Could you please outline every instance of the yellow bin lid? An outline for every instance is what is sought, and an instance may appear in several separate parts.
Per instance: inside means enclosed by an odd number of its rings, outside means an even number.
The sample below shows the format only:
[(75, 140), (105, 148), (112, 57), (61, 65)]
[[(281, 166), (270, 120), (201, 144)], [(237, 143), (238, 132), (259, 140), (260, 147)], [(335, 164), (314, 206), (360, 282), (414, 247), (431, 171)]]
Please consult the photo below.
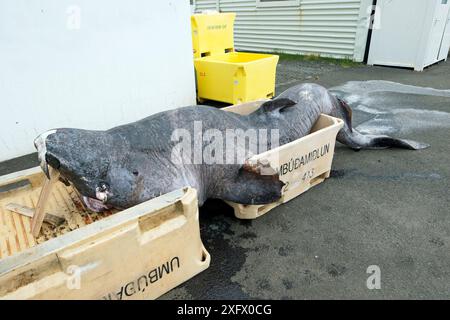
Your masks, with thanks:
[(204, 56), (209, 56), (221, 54), (227, 52), (234, 51), (234, 43), (233, 30), (235, 17), (236, 13), (204, 13), (202, 14), (195, 14), (191, 16), (191, 23), (194, 57), (197, 58)]

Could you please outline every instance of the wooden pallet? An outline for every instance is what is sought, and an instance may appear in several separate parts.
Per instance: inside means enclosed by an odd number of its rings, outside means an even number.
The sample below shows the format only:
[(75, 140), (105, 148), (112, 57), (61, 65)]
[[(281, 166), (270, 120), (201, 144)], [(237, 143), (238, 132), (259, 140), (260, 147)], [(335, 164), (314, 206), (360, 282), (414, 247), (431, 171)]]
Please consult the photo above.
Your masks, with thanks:
[(113, 210), (101, 213), (94, 213), (89, 211), (85, 208), (77, 191), (71, 186), (68, 187), (59, 182), (55, 184), (45, 205), (44, 211), (63, 218), (64, 222), (60, 225), (56, 227), (45, 222), (43, 224), (39, 234), (35, 237), (31, 230), (32, 218), (26, 216), (7, 209), (9, 204), (17, 204), (32, 209), (36, 209), (42, 190), (43, 184), (46, 179), (39, 167), (8, 175), (0, 178), (0, 186), (9, 191), (0, 192), (0, 259), (21, 252), (38, 244), (89, 224), (112, 214)]

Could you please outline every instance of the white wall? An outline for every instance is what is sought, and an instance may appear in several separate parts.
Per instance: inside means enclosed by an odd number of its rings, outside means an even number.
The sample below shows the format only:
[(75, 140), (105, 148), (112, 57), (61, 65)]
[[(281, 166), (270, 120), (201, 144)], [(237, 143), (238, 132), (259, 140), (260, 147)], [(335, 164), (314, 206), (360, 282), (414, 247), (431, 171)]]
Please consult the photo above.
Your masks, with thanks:
[(33, 152), (33, 140), (40, 133), (51, 128), (68, 127), (95, 129), (105, 129), (121, 124), (137, 120), (154, 113), (176, 107), (195, 104), (195, 86), (190, 29), (190, 8), (188, 0), (155, 1), (135, 0), (69, 0), (1, 0), (0, 5), (0, 161)]

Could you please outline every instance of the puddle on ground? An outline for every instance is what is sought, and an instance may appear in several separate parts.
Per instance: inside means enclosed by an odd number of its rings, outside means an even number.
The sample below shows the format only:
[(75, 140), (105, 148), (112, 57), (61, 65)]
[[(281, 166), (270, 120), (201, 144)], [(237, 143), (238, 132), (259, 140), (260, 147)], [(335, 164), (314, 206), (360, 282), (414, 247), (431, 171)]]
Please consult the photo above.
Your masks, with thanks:
[(388, 81), (374, 80), (370, 81), (351, 81), (339, 86), (330, 89), (333, 93), (347, 101), (354, 111), (354, 124), (357, 130), (363, 133), (370, 134), (408, 134), (415, 132), (432, 129), (446, 128), (450, 128), (450, 113), (442, 110), (449, 110), (450, 104), (450, 90), (444, 90), (407, 85)]

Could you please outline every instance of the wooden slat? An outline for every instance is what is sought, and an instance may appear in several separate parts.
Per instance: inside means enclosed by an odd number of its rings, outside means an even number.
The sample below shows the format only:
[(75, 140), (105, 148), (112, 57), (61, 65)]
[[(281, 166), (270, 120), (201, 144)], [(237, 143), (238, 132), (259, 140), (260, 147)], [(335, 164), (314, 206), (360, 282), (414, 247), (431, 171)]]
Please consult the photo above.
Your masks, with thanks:
[(32, 220), (31, 227), (32, 234), (35, 238), (39, 236), (39, 232), (40, 232), (45, 215), (45, 208), (48, 199), (51, 194), (51, 191), (54, 185), (58, 180), (59, 172), (50, 168), (49, 170), (50, 179), (46, 179), (43, 186), (38, 202), (36, 206), (35, 213)]
[[(29, 243), (29, 247), (31, 247), (35, 245), (36, 243), (36, 241), (34, 237), (32, 236), (31, 231), (31, 218), (28, 218), (23, 216), (21, 217), (23, 224), (24, 222), (24, 227), (25, 233)], [(24, 197), (21, 203), (25, 203), (23, 204), (31, 207), (33, 206), (33, 202), (31, 198), (32, 197)]]
[(18, 247), (18, 241), (16, 241), (16, 231), (13, 226), (11, 222), (11, 217), (3, 211), (3, 220), (5, 224), (6, 228), (6, 235), (7, 247), (9, 255), (11, 255), (16, 252), (20, 251), (20, 247)]
[(18, 250), (20, 251), (24, 250), (28, 247), (26, 239), (25, 232), (22, 227), (22, 225), (20, 219), (20, 215), (16, 213), (11, 213), (11, 218), (13, 225), (13, 226), (16, 231), (16, 238), (18, 241)]
[(1, 208), (0, 209), (0, 258), (4, 257), (9, 256), (8, 247), (9, 244), (6, 242), (8, 241), (7, 236), (8, 230), (9, 230), (3, 217), (3, 212)]
[[(30, 218), (34, 218), (33, 217), (35, 213), (35, 209), (15, 203), (8, 203), (5, 207), (5, 209), (7, 209), (18, 214), (20, 214)], [(52, 225), (53, 226), (57, 226), (63, 223), (65, 219), (56, 215), (50, 213), (46, 213), (44, 217), (44, 222), (46, 222)]]

